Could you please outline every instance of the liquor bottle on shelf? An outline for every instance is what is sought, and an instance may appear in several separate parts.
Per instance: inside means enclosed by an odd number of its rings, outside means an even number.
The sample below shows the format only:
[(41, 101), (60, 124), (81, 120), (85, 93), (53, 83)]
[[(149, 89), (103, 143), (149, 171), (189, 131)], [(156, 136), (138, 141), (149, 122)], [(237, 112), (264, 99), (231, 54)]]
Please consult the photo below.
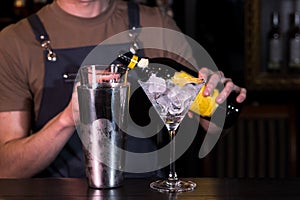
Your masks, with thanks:
[[(193, 83), (197, 79), (198, 73), (186, 67), (171, 59), (167, 58), (157, 57), (159, 58), (150, 58), (140, 57), (130, 52), (128, 52), (119, 55), (116, 59), (116, 61), (122, 64), (122, 68), (121, 75), (125, 74), (130, 70), (135, 70), (138, 74), (138, 78), (143, 81), (147, 81), (149, 77), (153, 75), (166, 79), (171, 79), (179, 84), (189, 83)], [(236, 100), (238, 93), (232, 92), (229, 96), (226, 103), (219, 105), (215, 102), (215, 100), (219, 93), (218, 89), (215, 89), (212, 95), (205, 98), (202, 93), (203, 90), (200, 91), (190, 109), (191, 110), (196, 113), (207, 119), (211, 118), (213, 114), (218, 113), (226, 113), (226, 117), (223, 126), (225, 129), (229, 128), (234, 125), (241, 111), (242, 105), (241, 103), (237, 103)]]
[(283, 60), (284, 62), (283, 55), (283, 39), (280, 26), (280, 17), (278, 12), (273, 12), (271, 18), (271, 26), (270, 30), (268, 34), (268, 41), (267, 39), (268, 45), (267, 71), (272, 72), (280, 72), (283, 68)]
[(290, 29), (288, 33), (288, 66), (290, 71), (293, 72), (300, 72), (300, 13), (298, 12), (296, 12), (291, 15), (290, 24)]

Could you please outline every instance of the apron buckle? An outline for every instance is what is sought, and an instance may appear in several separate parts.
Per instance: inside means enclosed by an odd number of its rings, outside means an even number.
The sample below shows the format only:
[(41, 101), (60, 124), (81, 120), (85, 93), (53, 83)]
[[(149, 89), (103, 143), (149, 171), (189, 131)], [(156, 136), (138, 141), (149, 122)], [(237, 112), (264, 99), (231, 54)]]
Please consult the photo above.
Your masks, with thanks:
[(42, 47), (47, 51), (48, 51), (47, 57), (48, 61), (50, 61), (55, 62), (57, 59), (56, 53), (54, 52), (50, 44), (50, 40), (44, 40), (41, 44)]

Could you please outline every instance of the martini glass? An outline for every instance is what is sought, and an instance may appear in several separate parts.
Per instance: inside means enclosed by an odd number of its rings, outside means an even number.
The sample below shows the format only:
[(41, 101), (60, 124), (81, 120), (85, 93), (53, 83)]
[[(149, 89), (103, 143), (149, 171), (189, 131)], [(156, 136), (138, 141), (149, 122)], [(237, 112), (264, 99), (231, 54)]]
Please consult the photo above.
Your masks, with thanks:
[(168, 131), (171, 142), (170, 153), (170, 170), (168, 178), (164, 180), (158, 180), (150, 184), (150, 187), (155, 190), (162, 192), (173, 192), (171, 193), (180, 192), (191, 191), (195, 189), (197, 184), (191, 181), (187, 181), (179, 180), (176, 173), (175, 166), (175, 137), (176, 131), (189, 109), (190, 106), (199, 92), (201, 88), (204, 84), (204, 81), (199, 79), (190, 83), (186, 83), (182, 85), (175, 84), (171, 79), (165, 79), (158, 77), (153, 73), (148, 80), (144, 82), (139, 80), (138, 82), (141, 86), (165, 125)]

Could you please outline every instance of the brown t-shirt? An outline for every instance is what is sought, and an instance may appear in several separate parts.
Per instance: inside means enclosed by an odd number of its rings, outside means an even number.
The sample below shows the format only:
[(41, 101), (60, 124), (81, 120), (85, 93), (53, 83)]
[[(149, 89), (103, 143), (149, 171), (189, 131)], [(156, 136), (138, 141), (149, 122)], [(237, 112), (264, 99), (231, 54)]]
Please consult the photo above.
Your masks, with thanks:
[[(44, 56), (43, 51), (32, 30), (27, 20), (23, 19), (17, 23), (7, 27), (0, 32), (0, 111), (29, 111), (33, 109), (36, 117), (38, 112), (43, 90), (44, 70)], [(53, 49), (59, 49), (85, 46), (96, 45), (113, 35), (128, 30), (129, 22), (128, 23), (127, 3), (120, 0), (114, 0), (109, 8), (105, 12), (98, 16), (93, 18), (82, 18), (70, 15), (62, 10), (55, 2), (46, 6), (39, 11), (38, 15), (43, 23), (50, 38)], [(142, 27), (163, 27), (176, 30), (179, 30), (174, 21), (168, 16), (162, 14), (158, 8), (152, 8), (144, 6), (140, 6), (140, 22)]]

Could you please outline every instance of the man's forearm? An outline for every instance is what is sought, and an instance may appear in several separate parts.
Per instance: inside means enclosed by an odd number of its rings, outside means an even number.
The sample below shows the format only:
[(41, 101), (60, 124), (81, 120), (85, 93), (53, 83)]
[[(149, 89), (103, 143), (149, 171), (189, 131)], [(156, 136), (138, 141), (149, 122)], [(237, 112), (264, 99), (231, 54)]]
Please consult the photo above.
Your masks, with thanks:
[(75, 130), (74, 126), (67, 126), (63, 123), (60, 114), (54, 118), (50, 121), (47, 124), (43, 129), (36, 133), (28, 137), (21, 138), (12, 140), (7, 142), (0, 147), (0, 177), (5, 178), (26, 178), (31, 177), (45, 168), (52, 162), (68, 140)]

